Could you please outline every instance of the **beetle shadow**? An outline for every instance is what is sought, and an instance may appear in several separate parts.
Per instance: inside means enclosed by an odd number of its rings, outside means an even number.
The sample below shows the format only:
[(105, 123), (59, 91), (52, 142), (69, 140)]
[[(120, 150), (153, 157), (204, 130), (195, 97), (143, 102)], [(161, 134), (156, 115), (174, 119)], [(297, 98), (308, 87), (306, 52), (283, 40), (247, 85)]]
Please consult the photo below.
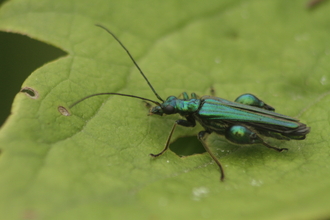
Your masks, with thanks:
[[(274, 150), (268, 148), (260, 144), (252, 145), (236, 145), (229, 142), (223, 137), (216, 135), (210, 135), (206, 141), (209, 146), (212, 146), (211, 150), (220, 161), (223, 159), (230, 157), (233, 163), (240, 163), (243, 161), (250, 161), (254, 163), (263, 163), (266, 157), (269, 159), (274, 158), (281, 155), (287, 151), (280, 153)], [(186, 136), (178, 138), (169, 146), (170, 150), (180, 157), (186, 157), (198, 154), (202, 154), (206, 153), (205, 149), (196, 136)], [(267, 143), (270, 143), (274, 146), (279, 147), (285, 141), (271, 140)]]
[(193, 155), (198, 154), (202, 154), (206, 152), (203, 146), (200, 141), (199, 142), (196, 136), (184, 136), (186, 137), (181, 137), (177, 138), (174, 142), (169, 145), (170, 150), (180, 157), (190, 156)]

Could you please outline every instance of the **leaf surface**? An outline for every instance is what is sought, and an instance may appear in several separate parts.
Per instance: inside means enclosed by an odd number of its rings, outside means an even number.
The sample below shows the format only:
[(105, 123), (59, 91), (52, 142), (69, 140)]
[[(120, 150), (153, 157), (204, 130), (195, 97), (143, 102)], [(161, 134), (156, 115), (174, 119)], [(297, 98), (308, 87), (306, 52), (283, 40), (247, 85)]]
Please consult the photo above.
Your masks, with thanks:
[[(282, 0), (268, 1), (253, 0), (245, 1), (210, 1), (206, 4), (200, 1), (190, 0), (149, 1), (61, 0), (55, 1), (18, 0), (5, 3), (0, 10), (0, 30), (24, 34), (64, 50), (68, 55), (41, 67), (32, 73), (22, 86), (25, 92), (17, 94), (12, 107), (12, 114), (0, 131), (0, 212), (4, 219), (200, 219), (312, 219), (329, 218), (330, 187), (329, 144), (329, 50), (329, 16), (330, 4), (325, 4), (314, 10), (309, 10), (299, 0), (287, 1)], [(219, 182), (219, 170), (206, 153), (180, 158), (170, 150), (157, 159), (150, 158), (148, 153), (157, 153), (162, 150), (172, 125), (179, 116), (147, 117), (148, 110), (141, 100), (115, 96), (101, 96), (89, 99), (69, 110), (70, 117), (59, 113), (59, 106), (66, 108), (75, 101), (90, 94), (102, 92), (116, 92), (135, 95), (156, 100), (154, 95), (125, 52), (112, 37), (103, 30), (93, 25), (97, 23), (102, 24), (114, 32), (130, 51), (156, 90), (163, 99), (170, 95), (178, 95), (184, 91), (201, 95), (209, 94), (211, 86), (219, 97), (231, 100), (246, 92), (255, 94), (282, 114), (297, 117), (313, 129), (306, 140), (285, 142), (269, 140), (272, 145), (290, 148), (288, 152), (278, 153), (261, 146), (233, 146), (217, 135), (211, 135), (207, 141), (224, 166), (227, 178), (224, 183)], [(192, 129), (178, 127), (172, 141), (180, 137), (196, 135), (201, 127)]]

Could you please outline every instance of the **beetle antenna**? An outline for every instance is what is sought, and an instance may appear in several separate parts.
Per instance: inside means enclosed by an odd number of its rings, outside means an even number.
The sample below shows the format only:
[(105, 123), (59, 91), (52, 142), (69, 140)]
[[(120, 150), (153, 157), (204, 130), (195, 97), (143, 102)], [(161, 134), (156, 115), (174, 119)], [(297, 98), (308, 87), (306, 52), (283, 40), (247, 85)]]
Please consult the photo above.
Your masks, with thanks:
[(85, 97), (75, 102), (68, 107), (71, 108), (83, 101), (87, 99), (95, 96), (104, 95), (116, 95), (130, 97), (140, 99), (146, 101), (151, 102), (159, 106), (161, 105), (160, 103), (149, 99), (137, 96), (125, 94), (117, 93), (95, 93), (97, 94), (93, 94)]
[(164, 102), (164, 100), (160, 97), (151, 84), (139, 66), (136, 62), (133, 57), (128, 50), (123, 44), (110, 30), (103, 26), (99, 24), (94, 24), (97, 26), (103, 29), (108, 32), (108, 33), (112, 35), (112, 36), (121, 46), (127, 53), (134, 64), (144, 78), (155, 95), (160, 101)]

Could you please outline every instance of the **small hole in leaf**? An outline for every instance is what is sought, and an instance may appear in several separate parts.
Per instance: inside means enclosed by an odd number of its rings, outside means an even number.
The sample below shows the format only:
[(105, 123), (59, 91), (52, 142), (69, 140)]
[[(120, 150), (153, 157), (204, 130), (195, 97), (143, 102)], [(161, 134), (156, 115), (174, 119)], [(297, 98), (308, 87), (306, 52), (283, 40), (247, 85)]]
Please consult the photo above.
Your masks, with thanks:
[(176, 140), (169, 146), (170, 150), (177, 154), (177, 155), (181, 157), (184, 156), (188, 156), (196, 154), (201, 154), (205, 152), (206, 152), (202, 144), (198, 140), (196, 136), (191, 136), (187, 137), (183, 137), (179, 138)]
[(71, 115), (69, 111), (64, 107), (62, 106), (58, 106), (58, 110), (62, 115), (66, 116), (70, 116)]
[(38, 92), (35, 90), (29, 87), (25, 87), (21, 89), (21, 92), (25, 93), (27, 96), (33, 99), (37, 99), (39, 96)]

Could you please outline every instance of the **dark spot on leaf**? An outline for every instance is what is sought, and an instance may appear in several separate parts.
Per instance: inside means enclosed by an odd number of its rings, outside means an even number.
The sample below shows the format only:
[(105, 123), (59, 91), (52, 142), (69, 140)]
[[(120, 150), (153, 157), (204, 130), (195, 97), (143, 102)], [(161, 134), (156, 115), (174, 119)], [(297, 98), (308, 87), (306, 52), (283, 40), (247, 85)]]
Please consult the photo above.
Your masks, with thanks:
[(307, 8), (309, 9), (313, 9), (317, 7), (322, 3), (326, 2), (326, 0), (309, 0), (307, 3)]
[(205, 152), (206, 152), (203, 146), (198, 140), (196, 136), (191, 136), (187, 137), (183, 137), (179, 138), (176, 140), (169, 146), (170, 150), (177, 154), (177, 155), (181, 157), (184, 156), (188, 156), (196, 154), (201, 154)]
[(58, 106), (58, 110), (62, 115), (66, 116), (70, 116), (71, 115), (69, 111), (64, 107), (62, 106)]
[(226, 35), (229, 39), (235, 40), (239, 38), (239, 33), (235, 30), (229, 30), (225, 33)]
[(39, 96), (38, 92), (32, 88), (30, 87), (25, 87), (21, 89), (21, 92), (25, 93), (27, 96), (33, 99), (37, 99)]
[(216, 92), (213, 86), (210, 87), (210, 92), (211, 96), (216, 96)]
[(29, 220), (40, 219), (36, 211), (34, 210), (26, 210), (23, 212), (22, 219)]

